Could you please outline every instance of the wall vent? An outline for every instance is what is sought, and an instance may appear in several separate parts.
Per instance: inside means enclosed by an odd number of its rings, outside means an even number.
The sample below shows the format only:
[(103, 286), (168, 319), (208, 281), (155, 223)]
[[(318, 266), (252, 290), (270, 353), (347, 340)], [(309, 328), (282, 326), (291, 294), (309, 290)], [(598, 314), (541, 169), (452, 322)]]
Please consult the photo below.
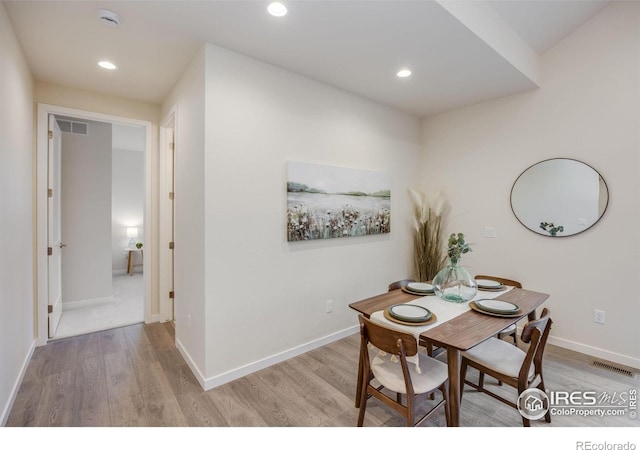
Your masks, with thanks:
[(634, 374), (632, 371), (619, 367), (606, 363), (599, 361), (593, 361), (592, 366), (598, 367), (609, 371), (623, 375), (627, 377), (634, 378)]
[(88, 135), (88, 123), (84, 122), (80, 122), (58, 119), (57, 118), (57, 122), (62, 132), (65, 133), (75, 134), (82, 135)]

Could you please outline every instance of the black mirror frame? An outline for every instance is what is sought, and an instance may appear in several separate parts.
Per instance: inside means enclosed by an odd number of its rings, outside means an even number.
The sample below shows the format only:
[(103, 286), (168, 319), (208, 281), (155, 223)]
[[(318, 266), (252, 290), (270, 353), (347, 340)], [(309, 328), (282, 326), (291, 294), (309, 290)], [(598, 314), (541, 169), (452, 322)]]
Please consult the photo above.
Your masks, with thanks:
[[(581, 234), (595, 226), (602, 218), (607, 211), (610, 197), (609, 188), (604, 178), (599, 171), (598, 171), (590, 165), (582, 161), (572, 158), (559, 157), (555, 158), (549, 158), (532, 164), (520, 173), (513, 183), (510, 192), (510, 204), (512, 212), (520, 224), (530, 231), (537, 235), (545, 237), (562, 238), (567, 238)], [(554, 160), (562, 160), (575, 161), (588, 167), (596, 173), (604, 185), (607, 193), (607, 199), (603, 210), (596, 221), (581, 231), (567, 235), (553, 235), (541, 233), (531, 228), (520, 220), (513, 207), (513, 190), (519, 179), (529, 170), (535, 166), (547, 162)]]

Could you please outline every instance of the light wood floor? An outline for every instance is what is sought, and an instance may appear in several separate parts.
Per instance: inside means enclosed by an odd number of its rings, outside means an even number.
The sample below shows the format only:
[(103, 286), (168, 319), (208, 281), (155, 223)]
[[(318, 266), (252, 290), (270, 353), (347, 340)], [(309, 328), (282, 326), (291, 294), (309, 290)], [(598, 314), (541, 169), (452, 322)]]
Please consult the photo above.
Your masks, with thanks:
[[(354, 335), (206, 392), (202, 390), (174, 345), (174, 329), (169, 323), (131, 326), (56, 341), (36, 349), (6, 425), (15, 427), (38, 426), (259, 426), (282, 427), (355, 426), (357, 414), (353, 401), (355, 391), (359, 337)], [(639, 380), (591, 366), (588, 357), (549, 345), (545, 360), (546, 386), (552, 390), (586, 390), (620, 392), (640, 388)], [(462, 399), (461, 425), (520, 427), (522, 421), (518, 412), (484, 394), (477, 393), (467, 386)], [(640, 420), (626, 417), (603, 417), (554, 416), (551, 425), (535, 421), (532, 426), (640, 426)], [(365, 426), (403, 426), (403, 420), (372, 398), (368, 404)], [(424, 426), (445, 426), (444, 413), (440, 412), (426, 422)], [(514, 392), (509, 388), (496, 385), (494, 389)], [(473, 371), (468, 377), (477, 377)]]

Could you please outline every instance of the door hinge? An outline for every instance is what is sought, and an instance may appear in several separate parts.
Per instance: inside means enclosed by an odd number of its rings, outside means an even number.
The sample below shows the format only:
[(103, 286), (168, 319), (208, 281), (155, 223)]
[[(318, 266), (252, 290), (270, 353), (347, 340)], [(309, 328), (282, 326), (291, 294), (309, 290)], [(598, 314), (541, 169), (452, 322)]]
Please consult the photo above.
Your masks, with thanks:
[(53, 197), (53, 191), (52, 189), (48, 189), (48, 197), (51, 198)]
[(53, 307), (52, 305), (48, 305), (48, 312), (49, 314), (53, 313)]
[(169, 192), (169, 199), (174, 200), (174, 192)]
[(48, 139), (53, 139), (53, 131), (49, 130), (48, 133)]
[(174, 291), (170, 291), (169, 294), (169, 298), (172, 299), (174, 298)]
[(174, 242), (169, 242), (169, 249), (174, 249)]
[(169, 146), (170, 150), (174, 150), (175, 145), (172, 141), (170, 144), (169, 142)]
[(52, 256), (53, 252), (52, 247), (48, 247), (48, 256)]

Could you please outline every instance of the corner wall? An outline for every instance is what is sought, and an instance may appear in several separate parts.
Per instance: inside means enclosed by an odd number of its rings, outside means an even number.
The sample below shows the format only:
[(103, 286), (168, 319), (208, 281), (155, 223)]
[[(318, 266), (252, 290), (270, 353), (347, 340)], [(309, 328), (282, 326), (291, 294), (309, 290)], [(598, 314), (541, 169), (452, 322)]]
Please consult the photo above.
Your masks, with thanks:
[[(388, 283), (411, 275), (411, 211), (407, 189), (418, 181), (416, 168), (420, 155), (420, 121), (413, 117), (254, 59), (208, 44), (206, 48), (206, 128), (204, 161), (205, 225), (204, 229), (206, 297), (206, 387), (210, 388), (357, 331), (357, 315), (347, 304), (386, 291)], [(391, 181), (391, 234), (304, 242), (286, 242), (286, 164), (289, 160), (363, 169), (388, 171)], [(325, 313), (327, 300), (333, 301), (333, 312)]]
[(203, 384), (206, 362), (205, 348), (207, 344), (205, 330), (207, 326), (205, 311), (205, 270), (204, 247), (205, 239), (204, 224), (205, 170), (204, 165), (205, 153), (205, 54), (203, 46), (197, 53), (177, 84), (162, 105), (162, 113), (163, 117), (175, 106), (176, 113), (174, 170), (175, 182), (174, 221), (174, 306), (174, 314), (176, 330), (176, 345), (201, 384)]
[[(640, 240), (636, 237), (640, 226), (640, 67), (640, 4), (636, 2), (614, 2), (590, 21), (541, 57), (542, 82), (540, 89), (427, 118), (423, 123), (423, 146), (422, 173), (430, 175), (422, 184), (428, 190), (441, 186), (453, 206), (449, 231), (464, 232), (473, 246), (473, 252), (463, 257), (463, 264), (473, 273), (493, 274), (521, 280), (525, 287), (551, 294), (545, 305), (550, 308), (554, 322), (551, 343), (640, 369), (640, 333), (636, 322), (640, 316), (640, 288), (638, 284)], [(584, 233), (564, 238), (552, 238), (538, 235), (524, 228), (512, 214), (510, 203), (511, 186), (520, 173), (534, 163), (557, 156), (581, 160), (598, 170), (608, 184), (611, 201), (602, 220)], [(593, 323), (594, 308), (605, 310), (607, 322), (603, 325)], [(483, 238), (484, 226), (494, 226), (498, 232), (495, 239)]]
[(0, 262), (0, 359), (0, 426), (5, 424), (25, 369), (35, 346), (34, 333), (34, 198), (33, 182), (34, 160), (33, 137), (33, 81), (26, 62), (5, 11), (4, 5), (0, 2), (0, 99), (0, 199), (0, 247), (2, 251)]

